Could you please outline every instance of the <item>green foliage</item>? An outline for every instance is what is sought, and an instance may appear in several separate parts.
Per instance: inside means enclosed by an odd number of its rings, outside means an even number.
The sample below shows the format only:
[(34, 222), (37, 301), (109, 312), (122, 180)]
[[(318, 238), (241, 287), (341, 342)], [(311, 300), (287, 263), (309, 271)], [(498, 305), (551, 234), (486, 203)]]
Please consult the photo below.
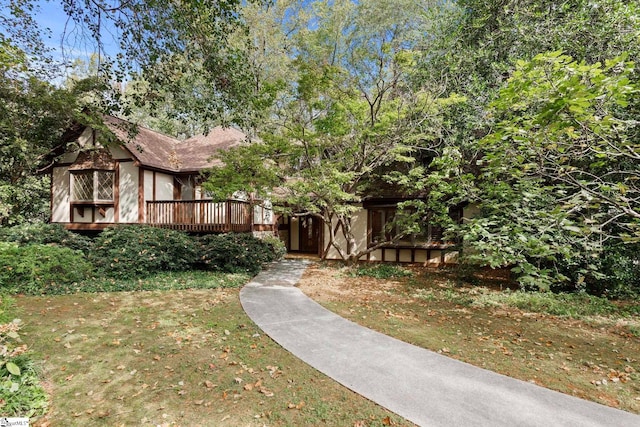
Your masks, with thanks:
[(0, 242), (0, 289), (9, 293), (22, 293), (34, 295), (56, 293), (56, 288), (74, 283), (89, 277), (93, 270), (92, 266), (85, 258), (82, 252), (63, 247), (35, 244), (20, 246), (14, 243)]
[(624, 314), (625, 309), (620, 309), (607, 299), (582, 293), (575, 293), (569, 294), (565, 293), (533, 292), (518, 291), (514, 292), (505, 291), (500, 293), (484, 293), (474, 298), (473, 305), (486, 306), (504, 305), (518, 308), (525, 311), (577, 318), (588, 316), (606, 316), (614, 314)]
[(19, 335), (20, 323), (17, 319), (12, 322), (0, 324), (0, 410), (3, 416), (16, 417), (31, 417), (44, 414), (48, 406), (48, 398), (39, 380), (39, 375), (31, 358), (27, 352), (27, 346), (23, 344)]
[(388, 263), (380, 263), (378, 264), (361, 264), (351, 268), (348, 274), (352, 277), (370, 277), (378, 279), (388, 279), (406, 277), (411, 277), (414, 273), (400, 266)]
[(15, 301), (7, 295), (0, 293), (0, 324), (8, 323), (14, 318), (13, 314)]
[(234, 234), (207, 235), (199, 239), (202, 246), (202, 253), (200, 261), (204, 268), (211, 270), (232, 273), (248, 273), (254, 275), (258, 273), (264, 264), (278, 259), (278, 254), (281, 253), (281, 246), (274, 245), (274, 241), (264, 241), (249, 234), (243, 233), (232, 233)]
[(588, 291), (595, 294), (600, 294), (609, 297), (620, 298), (629, 297), (636, 298), (640, 297), (640, 245), (636, 244), (619, 244), (605, 247), (599, 270), (598, 270), (601, 275), (599, 281), (596, 277), (590, 282)]
[(20, 225), (7, 228), (0, 228), (0, 241), (15, 242), (21, 245), (36, 244), (52, 244), (76, 250), (79, 250), (86, 254), (92, 249), (92, 239), (67, 230), (60, 224), (35, 223)]
[(193, 270), (186, 271), (176, 271), (153, 273), (143, 278), (119, 278), (99, 277), (90, 279), (74, 284), (66, 289), (59, 287), (60, 293), (94, 292), (124, 292), (166, 290), (203, 289), (232, 288), (239, 288), (248, 282), (249, 276), (245, 274), (229, 274), (209, 271)]
[(630, 81), (631, 65), (622, 57), (609, 61), (604, 65), (579, 63), (558, 51), (536, 56), (532, 61), (521, 61), (493, 105), (493, 113), (499, 120), (492, 132), (478, 143), (484, 153), (481, 172), (475, 180), (474, 198), (481, 210), (481, 215), (462, 226), (468, 250), (466, 258), (494, 267), (512, 266), (522, 287), (529, 289), (584, 289), (584, 278), (597, 273), (600, 255), (607, 252), (601, 241), (607, 239), (633, 239), (640, 234), (640, 210), (634, 201), (640, 197), (640, 189), (637, 185), (638, 162), (633, 160), (640, 151), (632, 135), (630, 122), (621, 118), (620, 109), (627, 105), (627, 99), (637, 90)]
[(270, 247), (274, 255), (274, 261), (282, 260), (287, 253), (287, 249), (285, 244), (282, 240), (275, 236), (270, 235), (259, 238)]
[(119, 226), (105, 229), (95, 240), (93, 249), (88, 257), (99, 272), (107, 277), (127, 279), (145, 277), (161, 271), (179, 271), (189, 269), (197, 258), (198, 247), (194, 239), (185, 233), (172, 230), (141, 225)]

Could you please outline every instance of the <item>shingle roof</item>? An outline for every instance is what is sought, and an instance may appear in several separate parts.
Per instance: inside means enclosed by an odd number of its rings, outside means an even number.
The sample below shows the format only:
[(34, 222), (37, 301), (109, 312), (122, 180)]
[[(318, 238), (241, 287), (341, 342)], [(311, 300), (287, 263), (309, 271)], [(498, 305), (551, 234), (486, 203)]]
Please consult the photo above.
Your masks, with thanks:
[(131, 153), (140, 164), (147, 167), (179, 173), (197, 172), (221, 164), (219, 160), (210, 158), (218, 151), (242, 144), (247, 137), (238, 129), (217, 127), (213, 129), (206, 135), (200, 135), (181, 141), (163, 134), (138, 125), (137, 132), (129, 135), (130, 123), (118, 118), (107, 116), (104, 122), (109, 128)]

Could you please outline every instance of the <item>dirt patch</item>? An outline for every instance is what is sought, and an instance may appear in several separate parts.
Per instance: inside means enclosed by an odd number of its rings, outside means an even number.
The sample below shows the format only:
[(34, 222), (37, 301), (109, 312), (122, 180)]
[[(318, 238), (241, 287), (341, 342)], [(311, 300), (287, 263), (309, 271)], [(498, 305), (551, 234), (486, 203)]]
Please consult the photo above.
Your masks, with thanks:
[(477, 304), (484, 294), (500, 291), (498, 285), (493, 288), (458, 286), (442, 274), (419, 272), (410, 278), (387, 280), (364, 277), (350, 277), (347, 269), (317, 265), (308, 268), (299, 284), (299, 288), (308, 295), (331, 310), (351, 320), (394, 337), (484, 368), (565, 393), (640, 414), (640, 339), (630, 331), (629, 326), (639, 324), (637, 318), (618, 319), (605, 317), (593, 317), (579, 320), (530, 312), (507, 306), (486, 306)]

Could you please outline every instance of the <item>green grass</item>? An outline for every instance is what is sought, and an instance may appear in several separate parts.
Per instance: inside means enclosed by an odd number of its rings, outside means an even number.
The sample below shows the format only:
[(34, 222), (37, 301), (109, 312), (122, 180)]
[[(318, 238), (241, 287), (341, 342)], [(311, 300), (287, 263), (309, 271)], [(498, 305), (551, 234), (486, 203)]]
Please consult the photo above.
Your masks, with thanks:
[(380, 263), (378, 264), (364, 264), (358, 265), (350, 269), (346, 276), (353, 277), (369, 277), (379, 279), (388, 279), (406, 277), (410, 277), (414, 274), (409, 270), (405, 269), (402, 267), (394, 264), (384, 263)]
[(482, 293), (474, 297), (473, 304), (482, 307), (503, 305), (517, 308), (526, 311), (568, 317), (577, 319), (589, 316), (600, 316), (625, 315), (628, 309), (616, 305), (607, 299), (580, 293), (576, 294), (568, 294), (564, 293), (556, 294), (548, 292), (530, 292), (520, 291), (510, 292), (506, 291), (501, 293)]
[(407, 422), (343, 387), (307, 365), (274, 343), (247, 317), (239, 303), (238, 290), (218, 288), (158, 291), (83, 293), (69, 295), (34, 297), (23, 296), (17, 299), (24, 312), (25, 339), (43, 359), (44, 374), (51, 385), (51, 411), (36, 422), (48, 422), (52, 426), (172, 425), (261, 426), (383, 426), (390, 422), (395, 426), (412, 426)]

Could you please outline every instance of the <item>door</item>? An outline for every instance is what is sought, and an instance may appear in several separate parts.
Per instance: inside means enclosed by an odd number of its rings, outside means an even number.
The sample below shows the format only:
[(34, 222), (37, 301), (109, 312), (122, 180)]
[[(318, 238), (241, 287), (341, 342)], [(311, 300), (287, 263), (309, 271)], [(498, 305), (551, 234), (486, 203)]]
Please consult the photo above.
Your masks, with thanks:
[(319, 241), (321, 220), (312, 216), (305, 216), (300, 218), (299, 223), (299, 248), (300, 252), (311, 253), (317, 254), (319, 250)]

